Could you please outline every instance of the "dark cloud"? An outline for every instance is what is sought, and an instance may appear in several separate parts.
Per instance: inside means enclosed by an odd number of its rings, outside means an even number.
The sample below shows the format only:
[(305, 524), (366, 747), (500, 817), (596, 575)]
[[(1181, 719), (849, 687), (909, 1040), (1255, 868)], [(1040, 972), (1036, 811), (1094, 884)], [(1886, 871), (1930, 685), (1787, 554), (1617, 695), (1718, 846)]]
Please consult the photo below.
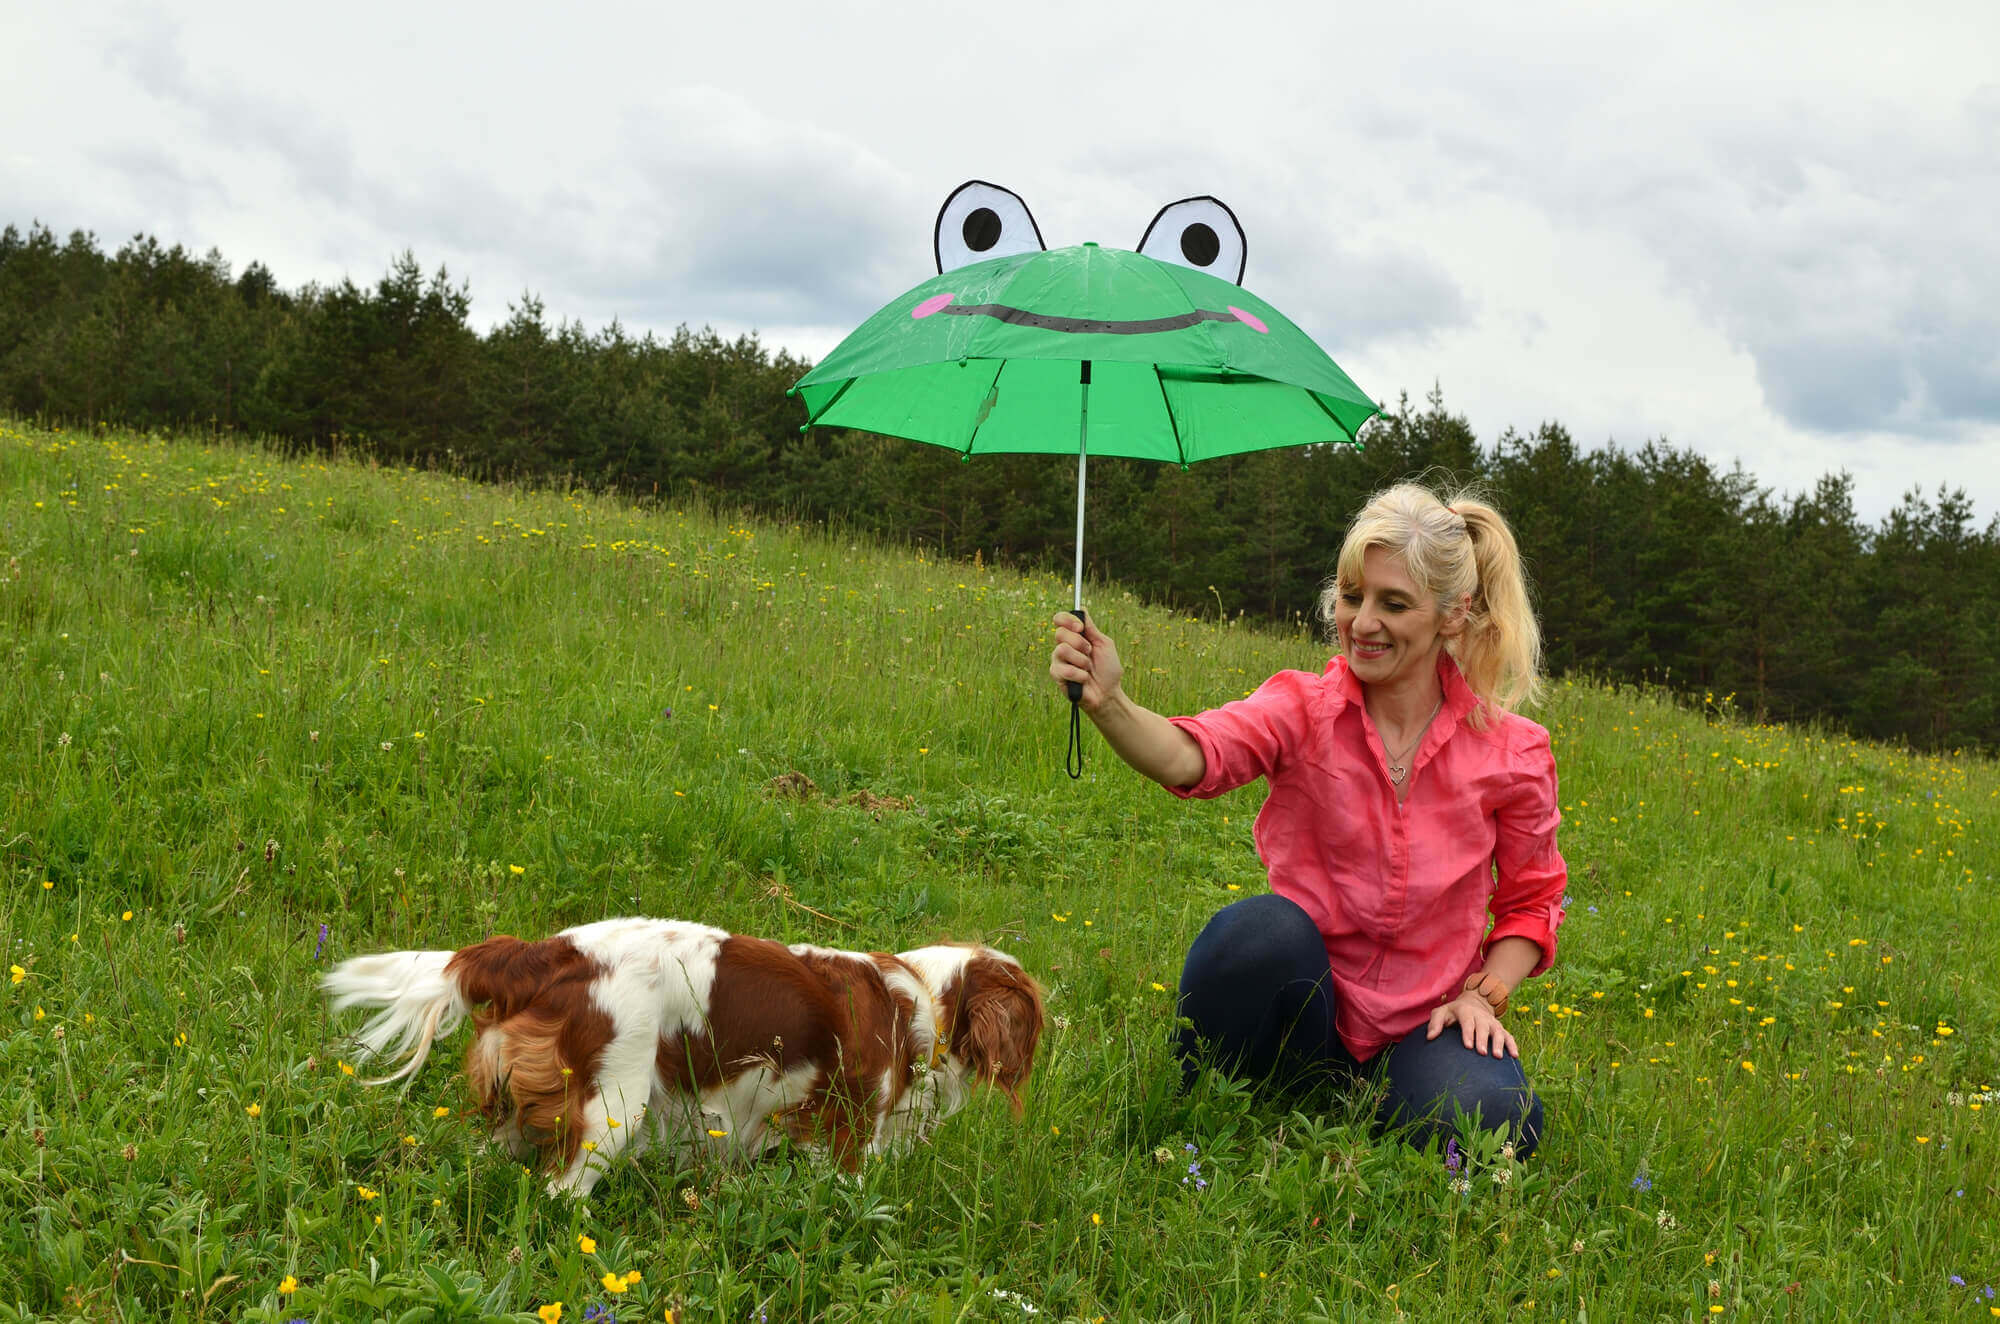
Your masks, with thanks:
[(1992, 347), (2000, 344), (2000, 230), (1986, 220), (2000, 207), (2000, 140), (1993, 117), (1969, 105), (1953, 131), (1938, 135), (1885, 110), (1864, 130), (1792, 116), (1766, 122), (1708, 126), (1695, 152), (1671, 172), (1642, 173), (1619, 185), (1599, 181), (1569, 193), (1603, 219), (1642, 236), (1731, 337), (1750, 353), (1772, 408), (1796, 426), (1827, 432), (1896, 431), (1951, 440), (1970, 425), (2000, 423), (2000, 371)]
[(888, 298), (935, 272), (929, 246), (936, 201), (919, 197), (913, 183), (851, 142), (810, 126), (772, 122), (747, 103), (725, 93), (706, 91), (676, 98), (674, 132), (665, 133), (634, 116), (624, 123), (621, 198), (607, 202), (605, 219), (618, 229), (619, 267), (610, 270), (580, 252), (576, 260), (589, 264), (589, 286), (655, 304), (697, 308), (707, 317), (757, 324), (856, 323)]

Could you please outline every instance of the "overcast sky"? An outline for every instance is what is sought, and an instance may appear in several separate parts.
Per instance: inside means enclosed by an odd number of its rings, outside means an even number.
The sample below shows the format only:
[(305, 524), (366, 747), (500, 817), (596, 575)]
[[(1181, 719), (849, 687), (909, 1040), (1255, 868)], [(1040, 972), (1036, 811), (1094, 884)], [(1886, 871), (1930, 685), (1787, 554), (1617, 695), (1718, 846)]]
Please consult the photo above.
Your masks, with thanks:
[(1912, 486), (1963, 485), (1983, 522), (2000, 513), (2000, 4), (1621, 5), (873, 4), (346, 4), (331, 8), (191, 3), (0, 7), (0, 44), (15, 53), (0, 87), (0, 222), (92, 229), (109, 248), (136, 232), (270, 266), (281, 284), (378, 279), (403, 248), (469, 282), (482, 327), (531, 290), (554, 317), (663, 330), (706, 323), (817, 358), (881, 303), (932, 273), (931, 226), (947, 192), (977, 176), (1022, 194), (1051, 247), (1091, 240), (1130, 248), (1164, 202), (1210, 192), (1233, 206), (1248, 236), (1247, 285), (1305, 327), (1379, 401), (1441, 389), (1485, 441), (1557, 419), (1587, 447), (1668, 439), (1793, 493), (1834, 469), (1853, 473), (1861, 516), (1876, 520)]

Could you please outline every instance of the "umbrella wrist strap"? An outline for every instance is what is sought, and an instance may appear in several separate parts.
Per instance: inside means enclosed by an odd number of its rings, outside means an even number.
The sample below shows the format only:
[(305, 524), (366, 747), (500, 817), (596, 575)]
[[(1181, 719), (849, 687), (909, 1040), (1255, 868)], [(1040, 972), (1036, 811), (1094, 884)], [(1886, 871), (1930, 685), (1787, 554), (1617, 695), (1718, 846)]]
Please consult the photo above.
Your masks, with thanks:
[(1083, 767), (1083, 761), (1080, 706), (1073, 700), (1069, 717), (1068, 734), (1065, 756), (1065, 768), (1072, 780), (1080, 779)]

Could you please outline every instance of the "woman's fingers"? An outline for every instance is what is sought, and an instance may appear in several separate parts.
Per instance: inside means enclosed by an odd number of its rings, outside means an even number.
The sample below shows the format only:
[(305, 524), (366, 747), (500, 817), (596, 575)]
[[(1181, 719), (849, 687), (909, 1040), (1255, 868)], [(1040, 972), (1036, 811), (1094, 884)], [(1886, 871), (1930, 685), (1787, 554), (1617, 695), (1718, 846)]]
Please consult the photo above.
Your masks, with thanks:
[(1437, 1039), (1445, 1027), (1453, 1022), (1454, 1014), (1450, 1006), (1446, 1005), (1433, 1011), (1429, 1020), (1427, 1036), (1427, 1041)]
[(1088, 643), (1078, 628), (1080, 624), (1072, 614), (1064, 612), (1055, 614), (1052, 619), (1057, 628), (1057, 642), (1052, 652), (1050, 673), (1058, 683), (1081, 683), (1090, 679), (1091, 656)]

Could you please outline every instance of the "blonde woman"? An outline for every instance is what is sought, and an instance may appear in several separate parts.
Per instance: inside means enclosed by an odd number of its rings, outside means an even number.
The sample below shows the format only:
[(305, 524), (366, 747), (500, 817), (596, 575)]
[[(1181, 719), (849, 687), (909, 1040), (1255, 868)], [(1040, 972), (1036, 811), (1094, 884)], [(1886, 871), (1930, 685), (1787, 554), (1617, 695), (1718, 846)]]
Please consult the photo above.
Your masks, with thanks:
[(1503, 1018), (1516, 987), (1553, 960), (1568, 871), (1557, 847), (1557, 775), (1547, 730), (1512, 711), (1538, 693), (1540, 640), (1515, 539), (1500, 513), (1478, 499), (1404, 483), (1372, 497), (1351, 525), (1319, 607), (1335, 627), (1338, 651), (1323, 673), (1280, 671), (1249, 697), (1194, 716), (1164, 718), (1125, 695), (1116, 645), (1092, 623), (1059, 613), (1050, 676), (1082, 685), (1080, 705), (1123, 761), (1182, 797), (1214, 797), (1263, 777), (1270, 787), (1253, 833), (1272, 891), (1234, 903), (1213, 917), (1189, 950), (1179, 989), (1184, 1069), (1209, 1059), (1242, 1076), (1290, 1083), (1361, 1076), (1381, 1083), (1380, 1122), (1410, 1126), (1417, 1145), (1473, 1114), (1485, 1128), (1510, 1127), (1522, 1156), (1539, 1142), (1543, 1117)]

